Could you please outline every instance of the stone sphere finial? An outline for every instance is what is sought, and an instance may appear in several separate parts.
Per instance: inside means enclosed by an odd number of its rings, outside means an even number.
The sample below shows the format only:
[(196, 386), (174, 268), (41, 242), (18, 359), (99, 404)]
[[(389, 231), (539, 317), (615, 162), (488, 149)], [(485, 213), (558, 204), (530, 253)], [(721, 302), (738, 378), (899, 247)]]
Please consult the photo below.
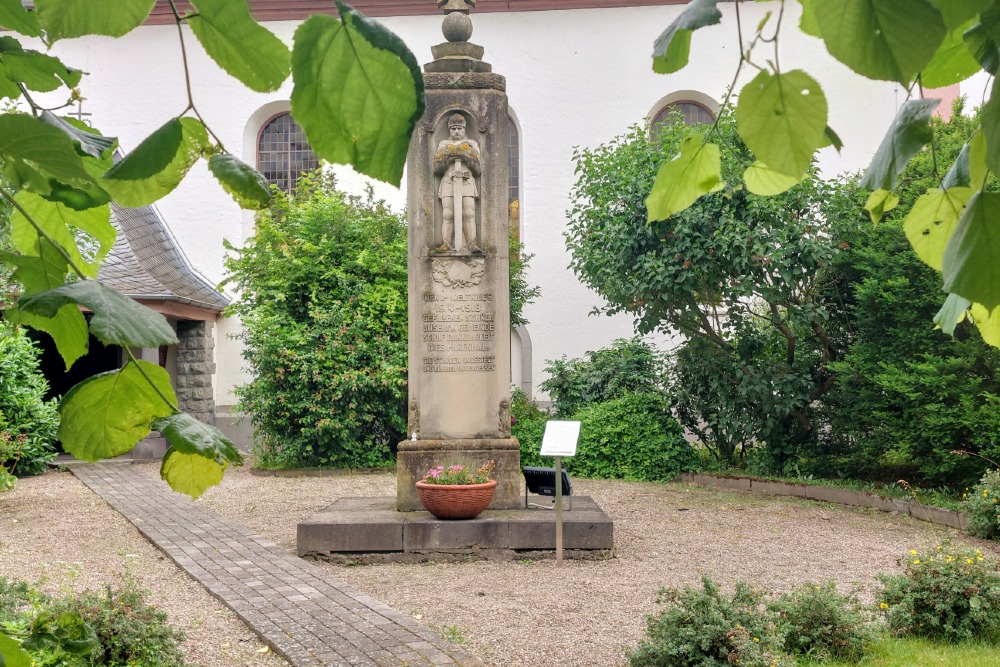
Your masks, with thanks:
[(467, 14), (458, 11), (447, 14), (443, 22), (442, 29), (445, 38), (450, 42), (466, 42), (471, 38), (473, 31), (473, 26), (470, 18)]

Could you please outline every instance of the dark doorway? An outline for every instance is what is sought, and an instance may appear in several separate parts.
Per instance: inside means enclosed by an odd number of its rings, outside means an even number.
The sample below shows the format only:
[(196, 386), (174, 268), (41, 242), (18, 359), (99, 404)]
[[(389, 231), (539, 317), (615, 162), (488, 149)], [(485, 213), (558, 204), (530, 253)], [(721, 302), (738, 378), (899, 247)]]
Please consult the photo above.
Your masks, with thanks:
[(105, 346), (92, 335), (89, 336), (89, 345), (87, 354), (77, 360), (69, 370), (65, 370), (65, 364), (52, 339), (48, 334), (26, 328), (30, 336), (41, 349), (40, 369), (49, 383), (49, 390), (45, 399), (63, 396), (76, 384), (95, 374), (117, 369), (121, 367), (121, 349), (116, 346)]

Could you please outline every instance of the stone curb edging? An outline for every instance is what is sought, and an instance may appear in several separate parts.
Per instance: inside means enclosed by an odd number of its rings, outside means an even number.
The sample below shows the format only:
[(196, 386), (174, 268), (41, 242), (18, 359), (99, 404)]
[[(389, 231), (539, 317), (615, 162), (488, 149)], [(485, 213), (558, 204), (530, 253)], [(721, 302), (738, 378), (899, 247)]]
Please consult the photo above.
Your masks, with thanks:
[(379, 468), (345, 469), (333, 468), (274, 469), (265, 469), (250, 467), (249, 472), (252, 476), (265, 477), (293, 478), (298, 477), (339, 477), (385, 473), (395, 471), (395, 467)]
[(858, 507), (868, 507), (887, 512), (896, 512), (939, 525), (965, 530), (968, 522), (967, 516), (963, 513), (906, 500), (887, 498), (849, 489), (747, 477), (684, 473), (678, 477), (678, 481), (714, 487), (721, 489), (758, 492), (776, 496), (788, 496)]

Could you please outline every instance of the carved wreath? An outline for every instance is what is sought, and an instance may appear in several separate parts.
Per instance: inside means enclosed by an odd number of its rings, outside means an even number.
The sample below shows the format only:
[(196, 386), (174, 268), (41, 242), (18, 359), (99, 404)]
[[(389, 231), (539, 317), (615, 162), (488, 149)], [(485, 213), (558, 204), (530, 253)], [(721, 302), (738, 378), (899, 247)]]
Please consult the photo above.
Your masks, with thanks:
[(432, 258), (431, 263), (432, 276), (434, 281), (447, 287), (454, 289), (473, 287), (479, 284), (485, 272), (485, 258)]

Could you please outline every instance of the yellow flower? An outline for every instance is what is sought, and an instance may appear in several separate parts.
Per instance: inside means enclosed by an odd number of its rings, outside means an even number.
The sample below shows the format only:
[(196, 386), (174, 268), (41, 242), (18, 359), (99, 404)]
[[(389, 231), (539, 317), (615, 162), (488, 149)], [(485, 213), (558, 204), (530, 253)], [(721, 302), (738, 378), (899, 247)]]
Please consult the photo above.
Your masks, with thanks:
[(912, 564), (916, 565), (921, 563), (920, 559), (915, 559)]
[(755, 637), (753, 639), (754, 642), (758, 642), (760, 641), (759, 638)]
[(882, 609), (888, 609), (889, 605), (887, 603), (883, 602), (879, 604), (881, 610)]
[(908, 552), (912, 555), (916, 555), (917, 553), (917, 551), (913, 549), (912, 549)]
[(952, 562), (953, 559), (951, 555), (948, 555), (946, 561), (947, 562), (949, 563)]
[(971, 558), (967, 558), (966, 561), (967, 564), (973, 564), (973, 560)]

